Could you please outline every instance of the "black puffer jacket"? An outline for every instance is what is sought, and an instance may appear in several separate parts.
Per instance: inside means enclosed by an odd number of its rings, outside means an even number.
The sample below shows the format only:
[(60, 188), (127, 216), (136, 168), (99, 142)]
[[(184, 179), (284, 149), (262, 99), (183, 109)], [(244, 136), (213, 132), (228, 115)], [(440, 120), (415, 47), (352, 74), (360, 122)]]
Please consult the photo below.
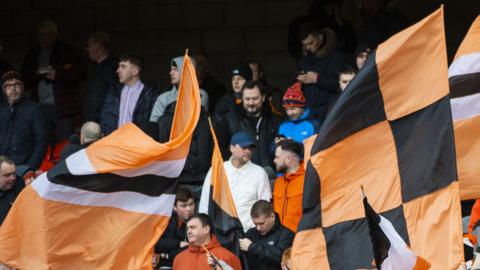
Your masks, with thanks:
[[(122, 86), (108, 93), (104, 103), (101, 115), (100, 124), (101, 122), (102, 131), (105, 136), (109, 134), (118, 128), (119, 113), (120, 105), (120, 99), (123, 86)], [(151, 86), (145, 85), (139, 97), (133, 113), (133, 117), (132, 122), (138, 126), (143, 126), (149, 122), (151, 112), (154, 104), (159, 94), (157, 90)]]
[(252, 242), (247, 251), (248, 255), (249, 269), (262, 270), (274, 270), (281, 269), (280, 265), (283, 252), (292, 245), (295, 234), (287, 228), (280, 224), (277, 214), (274, 227), (265, 235), (259, 234), (255, 227), (247, 231), (246, 238), (250, 239)]
[[(281, 119), (276, 115), (271, 112), (267, 105), (265, 105), (259, 118), (249, 117), (243, 107), (239, 107), (238, 110), (234, 110), (225, 115), (219, 122), (218, 134), (222, 134), (219, 137), (219, 142), (222, 147), (228, 149), (231, 136), (236, 133), (242, 131), (248, 132), (256, 141), (256, 148), (253, 153), (251, 161), (260, 166), (274, 168), (273, 161), (273, 157), (270, 150), (270, 146), (276, 136)], [(227, 149), (221, 152), (226, 160), (229, 157)]]
[(48, 146), (48, 133), (43, 113), (39, 105), (27, 99), (23, 99), (11, 106), (6, 102), (0, 104), (0, 155), (5, 155), (11, 159), (16, 165), (28, 165), (28, 168), (37, 169), (41, 163)]
[[(211, 165), (211, 159), (213, 148), (213, 143), (208, 121), (208, 114), (202, 109), (199, 120), (193, 134), (188, 154), (185, 165), (178, 179), (180, 184), (202, 185), (206, 175)], [(169, 139), (176, 103), (176, 101), (168, 106), (164, 114), (158, 120), (159, 142), (167, 142)]]
[(87, 79), (87, 86), (83, 98), (83, 114), (84, 122), (89, 121), (99, 122), (101, 113), (107, 94), (112, 91), (120, 87), (116, 70), (118, 67), (118, 59), (110, 56), (100, 63), (94, 63), (89, 67), (89, 71)]

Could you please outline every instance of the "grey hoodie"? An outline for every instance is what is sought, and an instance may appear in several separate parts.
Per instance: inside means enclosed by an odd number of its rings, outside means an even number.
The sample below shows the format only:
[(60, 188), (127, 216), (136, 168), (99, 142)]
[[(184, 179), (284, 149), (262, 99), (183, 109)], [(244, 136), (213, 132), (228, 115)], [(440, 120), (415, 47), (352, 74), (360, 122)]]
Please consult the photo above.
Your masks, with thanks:
[[(171, 89), (159, 95), (153, 107), (152, 112), (150, 117), (150, 121), (156, 123), (159, 117), (163, 115), (168, 105), (176, 101), (178, 96), (178, 90), (176, 86), (173, 86)], [(200, 89), (201, 104), (204, 110), (208, 112), (208, 95), (206, 91), (202, 89)], [(180, 56), (172, 59), (171, 64), (173, 67), (174, 63), (180, 69), (183, 67), (184, 57)], [(196, 63), (194, 59), (190, 58), (192, 63), (194, 67), (196, 67)]]

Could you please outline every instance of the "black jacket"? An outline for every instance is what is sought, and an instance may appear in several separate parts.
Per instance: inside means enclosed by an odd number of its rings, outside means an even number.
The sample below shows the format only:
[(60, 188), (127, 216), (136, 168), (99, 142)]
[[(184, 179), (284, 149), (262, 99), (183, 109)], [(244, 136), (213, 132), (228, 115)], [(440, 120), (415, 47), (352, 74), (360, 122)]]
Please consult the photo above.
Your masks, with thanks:
[[(206, 175), (211, 165), (211, 159), (213, 148), (213, 142), (208, 121), (208, 113), (204, 112), (202, 108), (199, 120), (193, 134), (188, 154), (185, 165), (178, 179), (180, 184), (193, 184), (202, 185)], [(168, 142), (171, 129), (176, 102), (174, 102), (168, 106), (164, 114), (158, 120), (158, 127), (159, 137), (158, 142)]]
[(84, 122), (90, 121), (99, 122), (101, 113), (107, 94), (111, 91), (113, 91), (121, 86), (120, 85), (116, 72), (118, 65), (118, 59), (110, 56), (100, 63), (93, 63), (89, 69), (87, 80), (87, 87), (86, 87), (83, 99), (83, 112)]
[(179, 222), (178, 216), (174, 213), (171, 218), (163, 234), (156, 244), (154, 250), (156, 254), (164, 253), (168, 253), (168, 259), (161, 259), (159, 265), (160, 266), (172, 266), (173, 261), (176, 255), (182, 251), (186, 248), (180, 248), (179, 245), (181, 241), (188, 242), (187, 238), (186, 229), (186, 224), (183, 222)]
[(15, 185), (14, 185), (12, 189), (7, 191), (0, 190), (0, 225), (2, 224), (8, 213), (13, 203), (18, 195), (25, 186), (24, 181), (24, 180), (17, 176)]
[(246, 232), (246, 238), (250, 239), (252, 243), (247, 250), (250, 269), (261, 270), (276, 270), (281, 269), (280, 265), (283, 252), (292, 245), (295, 234), (287, 228), (280, 224), (277, 214), (275, 217), (275, 223), (270, 232), (265, 235), (259, 234), (256, 228), (252, 228)]
[[(56, 112), (59, 118), (66, 117), (72, 117), (79, 116), (81, 111), (81, 96), (77, 85), (86, 78), (86, 69), (79, 53), (71, 46), (59, 40), (57, 40), (51, 53), (49, 63), (56, 71), (56, 79), (52, 82), (55, 105)], [(38, 55), (41, 48), (38, 44), (28, 53), (23, 62), (21, 70), (26, 91), (31, 91), (31, 96), (33, 101), (38, 101), (38, 82), (46, 79), (41, 75), (37, 75), (38, 65)]]
[(43, 113), (38, 104), (34, 103), (27, 99), (23, 98), (17, 103), (11, 106), (6, 102), (0, 104), (0, 155), (5, 155), (11, 159), (16, 165), (26, 165), (30, 168), (37, 169), (40, 165), (43, 159), (48, 146), (48, 133)]
[(260, 166), (274, 168), (273, 161), (273, 157), (270, 150), (270, 146), (276, 136), (281, 119), (276, 115), (271, 112), (267, 105), (266, 107), (265, 105), (259, 118), (249, 117), (243, 107), (239, 107), (239, 109), (229, 112), (224, 118), (220, 119), (218, 131), (219, 143), (224, 150), (222, 152), (224, 159), (228, 159), (229, 155), (227, 150), (230, 144), (230, 138), (236, 133), (240, 131), (248, 132), (256, 141), (256, 148), (252, 154), (252, 158), (251, 161)]
[(218, 100), (215, 108), (214, 115), (216, 120), (219, 121), (227, 115), (228, 113), (236, 110), (239, 109), (241, 103), (237, 103), (236, 98), (232, 90), (224, 95)]
[[(118, 128), (119, 113), (121, 93), (124, 86), (122, 86), (108, 93), (102, 110), (100, 122), (103, 134), (106, 136)], [(158, 91), (154, 88), (145, 84), (139, 97), (134, 110), (132, 119), (133, 123), (138, 126), (142, 126), (149, 122), (151, 112), (154, 104), (158, 96)]]
[(299, 71), (304, 72), (312, 71), (318, 73), (318, 80), (316, 83), (308, 84), (303, 84), (302, 87), (305, 97), (307, 107), (311, 108), (314, 113), (320, 117), (320, 120), (323, 120), (331, 103), (339, 88), (338, 81), (338, 75), (341, 69), (344, 65), (344, 56), (339, 51), (335, 49), (335, 40), (333, 34), (325, 29), (326, 43), (319, 51), (316, 55), (309, 54), (303, 56), (299, 59), (298, 68)]

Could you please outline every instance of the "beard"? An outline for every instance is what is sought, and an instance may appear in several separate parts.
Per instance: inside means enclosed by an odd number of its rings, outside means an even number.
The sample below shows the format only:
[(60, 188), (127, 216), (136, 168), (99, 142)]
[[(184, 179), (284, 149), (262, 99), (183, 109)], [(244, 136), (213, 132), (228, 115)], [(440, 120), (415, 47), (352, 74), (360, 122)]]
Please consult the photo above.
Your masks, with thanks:
[(287, 168), (288, 170), (287, 166), (283, 165), (278, 165), (276, 166), (277, 172), (284, 174), (288, 173), (287, 172)]

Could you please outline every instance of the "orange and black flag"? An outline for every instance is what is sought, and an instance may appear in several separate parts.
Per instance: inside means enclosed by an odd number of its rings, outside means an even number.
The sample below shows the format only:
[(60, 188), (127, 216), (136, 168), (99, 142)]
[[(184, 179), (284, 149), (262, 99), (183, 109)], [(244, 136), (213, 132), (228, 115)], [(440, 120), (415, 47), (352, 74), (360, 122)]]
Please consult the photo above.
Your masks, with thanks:
[(209, 197), (208, 210), (208, 215), (212, 220), (216, 236), (222, 244), (236, 254), (240, 256), (239, 243), (238, 239), (243, 238), (243, 228), (238, 216), (237, 212), (231, 192), (225, 169), (224, 168), (224, 164), (214, 129), (210, 120), (210, 128), (214, 144), (211, 166), (211, 176)]
[(75, 153), (46, 173), (40, 176), (20, 194), (6, 219), (0, 228), (0, 262), (19, 269), (152, 269), (151, 258), (154, 245), (166, 226), (172, 211), (175, 195), (176, 178), (182, 170), (187, 156), (192, 135), (200, 114), (200, 95), (194, 68), (186, 54), (179, 90), (179, 94), (170, 139), (166, 144), (160, 144), (144, 133), (134, 124), (128, 124), (85, 149)]
[(397, 34), (379, 46), (370, 56), (366, 64), (343, 92), (327, 117), (312, 148), (306, 171), (303, 198), (303, 215), (293, 244), (292, 255), (294, 269), (370, 269), (373, 258), (372, 246), (362, 204), (358, 203), (362, 198), (358, 188), (363, 185), (372, 205), (382, 216), (391, 221), (395, 229), (414, 253), (431, 263), (433, 269), (456, 269), (463, 259), (463, 246), (453, 127), (450, 107), (447, 57), (442, 7), (418, 23)]
[(473, 23), (458, 50), (453, 62), (449, 68), (449, 77), (451, 96), (452, 115), (454, 122), (454, 126), (456, 149), (458, 173), (459, 178), (460, 196), (462, 200), (475, 199), (480, 198), (480, 164), (478, 160), (480, 156), (480, 47), (480, 15)]

